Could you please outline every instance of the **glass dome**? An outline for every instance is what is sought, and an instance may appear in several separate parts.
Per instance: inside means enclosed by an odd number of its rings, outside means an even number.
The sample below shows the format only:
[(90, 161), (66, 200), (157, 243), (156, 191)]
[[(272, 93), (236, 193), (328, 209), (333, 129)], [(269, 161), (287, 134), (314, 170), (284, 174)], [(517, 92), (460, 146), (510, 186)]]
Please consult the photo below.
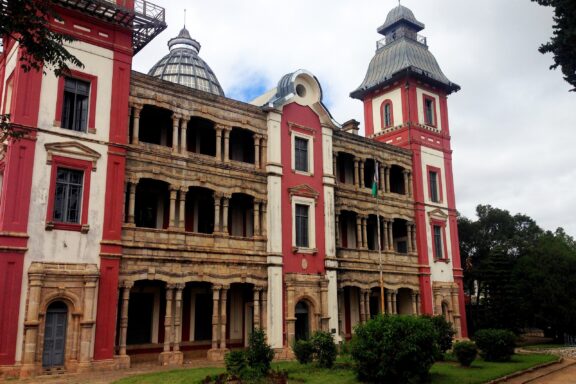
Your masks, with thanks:
[(192, 38), (185, 26), (176, 37), (169, 40), (168, 45), (170, 52), (154, 65), (147, 74), (155, 77), (192, 88), (212, 93), (217, 95), (224, 96), (223, 90), (219, 82), (214, 73), (207, 63), (198, 56), (201, 44)]

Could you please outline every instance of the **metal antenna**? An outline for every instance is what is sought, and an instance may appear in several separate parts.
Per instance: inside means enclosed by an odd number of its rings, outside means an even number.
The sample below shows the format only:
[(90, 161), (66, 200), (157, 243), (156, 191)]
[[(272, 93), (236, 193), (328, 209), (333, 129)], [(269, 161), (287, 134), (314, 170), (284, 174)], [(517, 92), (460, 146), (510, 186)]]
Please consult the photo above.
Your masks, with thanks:
[(186, 9), (184, 9), (184, 29), (186, 25)]

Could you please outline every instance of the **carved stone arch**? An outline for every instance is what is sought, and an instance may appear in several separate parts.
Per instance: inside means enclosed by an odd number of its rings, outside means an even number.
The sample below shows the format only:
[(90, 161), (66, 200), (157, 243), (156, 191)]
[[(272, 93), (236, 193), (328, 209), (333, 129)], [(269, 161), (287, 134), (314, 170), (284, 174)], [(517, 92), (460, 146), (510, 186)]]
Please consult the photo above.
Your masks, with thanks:
[(41, 309), (40, 313), (45, 314), (48, 308), (51, 304), (55, 302), (60, 301), (64, 302), (67, 306), (70, 314), (81, 312), (82, 308), (81, 302), (81, 298), (75, 294), (65, 290), (49, 293), (43, 296), (40, 308)]

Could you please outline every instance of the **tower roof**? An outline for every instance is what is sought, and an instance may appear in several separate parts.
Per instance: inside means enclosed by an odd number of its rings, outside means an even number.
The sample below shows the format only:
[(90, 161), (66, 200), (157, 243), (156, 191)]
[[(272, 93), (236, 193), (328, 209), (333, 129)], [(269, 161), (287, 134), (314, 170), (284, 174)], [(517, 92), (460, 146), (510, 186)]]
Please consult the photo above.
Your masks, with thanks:
[(428, 49), (426, 38), (417, 33), (424, 28), (424, 24), (418, 21), (411, 10), (406, 7), (399, 5), (390, 11), (383, 25), (379, 27), (377, 31), (385, 36), (382, 40), (378, 41), (376, 52), (370, 63), (364, 80), (359, 87), (350, 94), (353, 98), (362, 99), (365, 95), (378, 88), (396, 80), (401, 76), (412, 75), (442, 88), (449, 93), (457, 91), (461, 88), (456, 84), (451, 82), (443, 73), (434, 56)]
[(191, 37), (189, 31), (184, 27), (177, 36), (168, 41), (168, 45), (170, 52), (155, 64), (148, 73), (149, 75), (193, 88), (219, 95), (224, 96), (224, 92), (217, 79), (214, 73), (207, 63), (198, 55), (201, 47), (200, 43)]

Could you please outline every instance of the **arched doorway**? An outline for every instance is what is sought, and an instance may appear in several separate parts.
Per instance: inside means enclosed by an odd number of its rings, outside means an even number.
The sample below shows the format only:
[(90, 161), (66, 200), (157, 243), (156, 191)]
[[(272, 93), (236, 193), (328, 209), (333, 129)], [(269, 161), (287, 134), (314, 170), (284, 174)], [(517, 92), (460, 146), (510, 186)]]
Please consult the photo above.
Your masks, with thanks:
[(45, 323), (43, 355), (43, 359), (42, 363), (44, 368), (63, 366), (65, 358), (66, 331), (68, 310), (66, 304), (60, 301), (58, 301), (51, 304), (48, 308), (46, 314)]
[(296, 340), (309, 339), (310, 333), (309, 307), (305, 301), (300, 301), (296, 304), (295, 311), (295, 315), (296, 319), (295, 326), (295, 336)]

